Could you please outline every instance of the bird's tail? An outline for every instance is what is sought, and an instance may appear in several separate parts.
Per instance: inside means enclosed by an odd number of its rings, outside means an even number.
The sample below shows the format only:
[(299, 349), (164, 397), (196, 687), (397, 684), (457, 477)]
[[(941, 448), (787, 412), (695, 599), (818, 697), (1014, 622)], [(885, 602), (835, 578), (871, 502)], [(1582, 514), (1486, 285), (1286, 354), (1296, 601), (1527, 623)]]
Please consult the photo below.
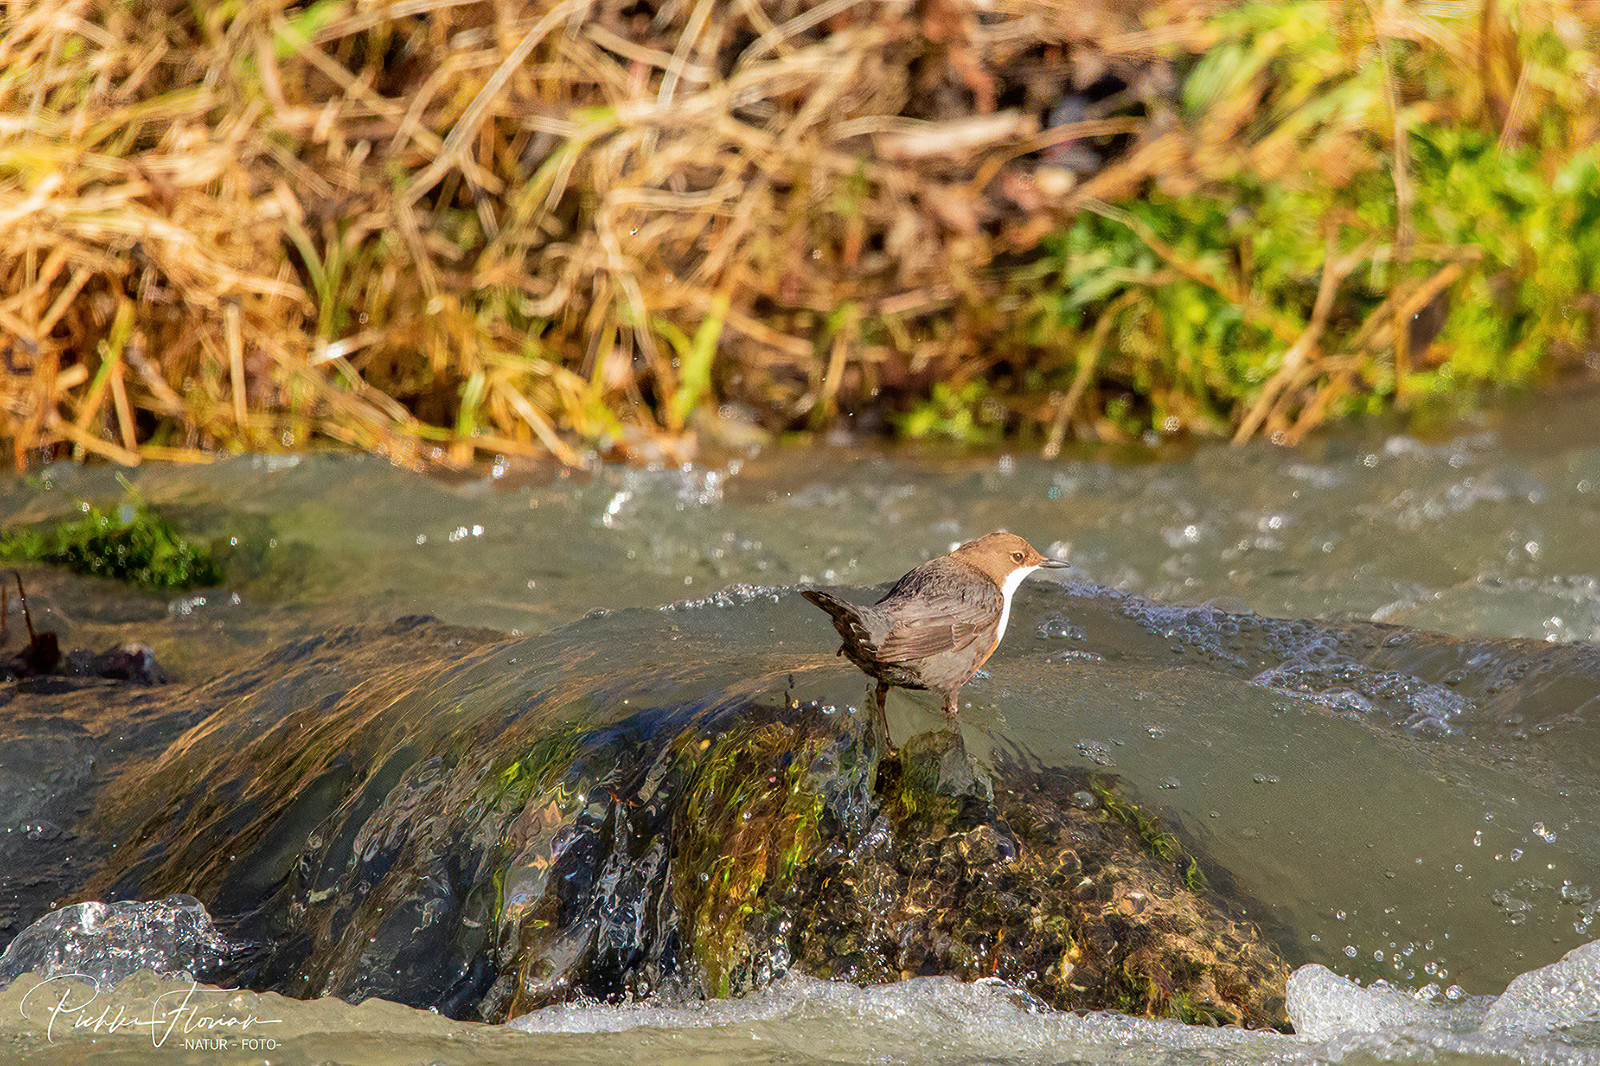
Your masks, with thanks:
[(853, 618), (858, 617), (858, 605), (848, 602), (823, 591), (812, 589), (805, 589), (800, 592), (803, 597), (826, 611), (835, 618)]
[(872, 642), (861, 605), (855, 604), (818, 590), (808, 589), (801, 592), (803, 597), (824, 610), (831, 616), (834, 626), (846, 643), (858, 647)]

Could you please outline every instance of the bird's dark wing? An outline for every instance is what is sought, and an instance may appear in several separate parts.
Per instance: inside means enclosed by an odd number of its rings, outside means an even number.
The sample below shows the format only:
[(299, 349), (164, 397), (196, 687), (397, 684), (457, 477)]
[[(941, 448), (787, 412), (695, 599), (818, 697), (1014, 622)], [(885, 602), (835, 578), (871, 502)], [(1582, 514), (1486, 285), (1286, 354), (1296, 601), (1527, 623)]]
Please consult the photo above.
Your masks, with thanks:
[(879, 604), (894, 620), (890, 630), (877, 647), (878, 657), (887, 662), (911, 661), (963, 648), (992, 631), (1004, 604), (1001, 592), (989, 579), (972, 580), (972, 572), (946, 557), (929, 561), (905, 575)]

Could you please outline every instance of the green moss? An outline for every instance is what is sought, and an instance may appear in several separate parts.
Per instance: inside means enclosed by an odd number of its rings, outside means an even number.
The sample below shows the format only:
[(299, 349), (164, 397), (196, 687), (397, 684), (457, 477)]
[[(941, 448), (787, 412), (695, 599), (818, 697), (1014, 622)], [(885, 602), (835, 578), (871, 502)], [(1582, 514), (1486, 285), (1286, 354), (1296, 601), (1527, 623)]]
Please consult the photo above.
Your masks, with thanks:
[(815, 852), (825, 803), (808, 779), (822, 741), (799, 738), (791, 727), (774, 722), (734, 730), (712, 739), (688, 730), (675, 741), (675, 759), (694, 767), (685, 802), (673, 828), (675, 880), (684, 921), (709, 993), (726, 996), (748, 988), (764, 921), (776, 915), (777, 898), (799, 865)]
[(1168, 1001), (1165, 1014), (1169, 1017), (1187, 1024), (1218, 1028), (1237, 1024), (1237, 1020), (1215, 1004), (1197, 1001), (1191, 993), (1181, 993), (1173, 996)]
[[(1162, 860), (1192, 867), (1192, 859), (1185, 863), (1187, 856), (1177, 837), (1165, 828), (1159, 817), (1147, 811), (1118, 792), (1110, 781), (1096, 776), (1091, 785), (1092, 790), (1100, 799), (1106, 810), (1130, 829), (1143, 841), (1150, 852)], [(1186, 877), (1200, 875), (1197, 870), (1186, 870)]]
[(960, 806), (960, 799), (949, 785), (942, 787), (943, 765), (948, 749), (945, 737), (935, 732), (912, 736), (902, 748), (897, 759), (880, 774), (879, 788), (884, 800), (884, 811), (897, 822), (918, 825), (941, 824), (950, 821)]
[(569, 724), (553, 730), (535, 740), (522, 755), (504, 768), (492, 787), (498, 801), (525, 805), (535, 790), (553, 788), (559, 775), (567, 772), (581, 755), (590, 730), (582, 724)]
[(0, 532), (0, 558), (13, 562), (36, 562), (65, 567), (77, 573), (114, 578), (150, 590), (164, 592), (220, 584), (224, 575), (208, 549), (184, 538), (155, 508), (141, 501), (124, 504), (107, 513), (84, 502), (80, 516), (47, 529), (30, 528)]

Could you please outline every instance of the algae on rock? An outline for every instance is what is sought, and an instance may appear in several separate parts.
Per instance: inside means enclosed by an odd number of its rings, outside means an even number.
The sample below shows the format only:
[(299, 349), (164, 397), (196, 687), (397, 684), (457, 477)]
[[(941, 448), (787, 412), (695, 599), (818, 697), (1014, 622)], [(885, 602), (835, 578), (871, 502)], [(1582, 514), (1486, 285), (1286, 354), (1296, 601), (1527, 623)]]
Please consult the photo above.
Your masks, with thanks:
[[(651, 912), (665, 919), (653, 936), (675, 940), (676, 952), (646, 951), (653, 973), (607, 982), (636, 994), (669, 973), (678, 977), (680, 994), (720, 996), (748, 991), (790, 968), (818, 977), (876, 983), (932, 974), (1003, 978), (1058, 1009), (1109, 1009), (1198, 1023), (1283, 1027), (1287, 966), (1253, 923), (1232, 917), (1198, 875), (1198, 863), (1155, 818), (1122, 795), (1112, 779), (1082, 771), (1034, 770), (1003, 762), (991, 776), (975, 764), (952, 732), (916, 736), (897, 755), (882, 757), (860, 720), (844, 728), (818, 708), (754, 706), (711, 729), (687, 728), (666, 745), (673, 767), (650, 797), (615, 791), (613, 805), (656, 804), (674, 812), (655, 827), (668, 839), (649, 841), (610, 842), (609, 852), (655, 850), (660, 878)], [(553, 949), (543, 932), (522, 942), (517, 973), (547, 975), (518, 985), (507, 1006), (512, 1015), (554, 1001), (573, 988), (595, 994), (599, 941), (589, 953)], [(573, 979), (553, 986), (547, 976), (565, 965)], [(547, 913), (579, 912), (570, 902), (547, 907)], [(616, 808), (608, 818), (615, 831), (628, 817)]]
[(1118, 794), (1114, 781), (1084, 771), (1032, 770), (1002, 762), (991, 780), (969, 764), (958, 739), (947, 733), (917, 736), (903, 748), (901, 766), (883, 765), (889, 794), (872, 833), (838, 861), (808, 869), (813, 883), (804, 889), (795, 964), (812, 975), (872, 981), (945, 973), (966, 979), (1001, 977), (1058, 1009), (1110, 1009), (1208, 1024), (1282, 1027), (1287, 966), (1253, 924), (1229, 916), (1219, 900), (1190, 886), (1192, 860), (1170, 834), (1149, 835), (1155, 821)]
[(878, 983), (924, 974), (1004, 978), (1056, 1009), (1107, 1008), (1201, 1022), (1283, 1027), (1287, 967), (1253, 924), (1232, 916), (1175, 837), (1106, 777), (1075, 770), (975, 763), (952, 732), (913, 736), (897, 756), (883, 753), (864, 713), (763, 697), (777, 677), (641, 709), (578, 680), (591, 643), (564, 646), (407, 619), (382, 629), (334, 631), (297, 642), (240, 675), (174, 697), (197, 726), (151, 763), (130, 764), (89, 822), (99, 838), (121, 841), (83, 888), (98, 899), (195, 895), (249, 952), (224, 964), (219, 980), (299, 996), (374, 996), (490, 1022), (579, 996), (615, 1002), (655, 994), (681, 999), (742, 994), (791, 969), (826, 978)]

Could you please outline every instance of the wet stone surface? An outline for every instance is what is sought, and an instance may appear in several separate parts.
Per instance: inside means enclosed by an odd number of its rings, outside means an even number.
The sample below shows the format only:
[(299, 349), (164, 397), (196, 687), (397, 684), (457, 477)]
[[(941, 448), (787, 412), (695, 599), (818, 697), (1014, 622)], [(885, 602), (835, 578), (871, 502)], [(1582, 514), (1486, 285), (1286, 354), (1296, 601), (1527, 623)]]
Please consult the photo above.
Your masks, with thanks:
[(901, 759), (880, 766), (882, 811), (870, 835), (840, 861), (810, 868), (796, 963), (813, 975), (873, 982), (942, 973), (969, 979), (998, 976), (1060, 1009), (1109, 1008), (1200, 1023), (1282, 1027), (1286, 965), (1254, 924), (1229, 917), (1226, 906), (1207, 890), (1197, 862), (1155, 820), (1122, 797), (1114, 780), (1080, 771), (1034, 771), (1002, 763), (992, 783), (981, 775), (949, 773), (953, 757), (966, 758), (949, 736), (923, 735), (907, 745)]
[(216, 981), (301, 996), (380, 997), (461, 1017), (499, 1020), (572, 998), (689, 1000), (748, 992), (791, 970), (868, 984), (930, 974), (1005, 978), (1054, 1008), (1113, 1008), (1203, 1022), (1282, 1027), (1285, 966), (1252, 924), (1230, 918), (1177, 840), (1101, 775), (1007, 764), (981, 768), (950, 733), (916, 735), (886, 759), (864, 715), (785, 698), (783, 674), (688, 702), (623, 708), (581, 678), (586, 644), (513, 641), (420, 618), (338, 631), (283, 647), (249, 668), (201, 687), (170, 686), (175, 743), (128, 762), (110, 783), (85, 790), (74, 830), (82, 897), (118, 901), (185, 893), (202, 901), (237, 951), (214, 972)]
[[(543, 836), (549, 851), (523, 850), (513, 866), (549, 872), (521, 914), (502, 909), (502, 951), (516, 958), (484, 1003), (487, 1013), (515, 1015), (571, 997), (630, 998), (660, 988), (687, 997), (746, 993), (788, 970), (866, 984), (939, 974), (1003, 978), (1061, 1010), (1106, 1008), (1202, 1023), (1282, 1027), (1286, 965), (1252, 923), (1232, 919), (1178, 841), (1103, 775), (1002, 765), (992, 775), (972, 762), (954, 733), (921, 734), (884, 759), (862, 725), (808, 706), (750, 704), (688, 728), (662, 745), (668, 760), (616, 780), (602, 809)], [(558, 795), (586, 787), (571, 774), (527, 810), (549, 812)], [(635, 786), (648, 780), (656, 789), (642, 804)]]

